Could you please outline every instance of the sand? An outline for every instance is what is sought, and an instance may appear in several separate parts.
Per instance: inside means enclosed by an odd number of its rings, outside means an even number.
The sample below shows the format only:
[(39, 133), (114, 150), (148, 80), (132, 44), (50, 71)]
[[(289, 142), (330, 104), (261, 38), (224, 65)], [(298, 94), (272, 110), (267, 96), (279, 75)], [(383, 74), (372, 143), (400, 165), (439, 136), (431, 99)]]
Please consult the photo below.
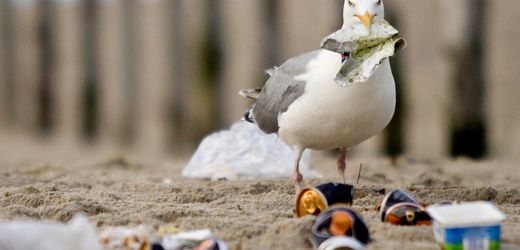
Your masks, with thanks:
[[(188, 159), (143, 161), (131, 157), (115, 155), (91, 157), (88, 153), (64, 156), (30, 157), (11, 157), (3, 155), (0, 165), (0, 220), (30, 219), (66, 222), (77, 213), (85, 213), (99, 229), (109, 226), (131, 226), (144, 224), (156, 229), (165, 225), (170, 225), (182, 230), (209, 228), (225, 240), (231, 249), (310, 249), (310, 230), (314, 217), (294, 218), (293, 211), (294, 190), (288, 179), (217, 181), (185, 179), (178, 174)], [(495, 202), (508, 217), (504, 224), (503, 235), (504, 249), (520, 249), (520, 172), (515, 162), (482, 161), (476, 162), (462, 159), (449, 161), (426, 162), (416, 162), (403, 158), (396, 161), (357, 159), (350, 162), (348, 170), (349, 183), (355, 182), (360, 161), (365, 165), (356, 192), (354, 208), (361, 212), (368, 224), (374, 241), (368, 249), (438, 249), (430, 227), (401, 227), (384, 224), (378, 221), (376, 206), (381, 202), (385, 191), (398, 187), (407, 189), (422, 202), (429, 203), (451, 200), (467, 201), (486, 200)], [(316, 169), (324, 178), (306, 180), (306, 184), (311, 185), (337, 180), (333, 158), (320, 157), (312, 162)]]

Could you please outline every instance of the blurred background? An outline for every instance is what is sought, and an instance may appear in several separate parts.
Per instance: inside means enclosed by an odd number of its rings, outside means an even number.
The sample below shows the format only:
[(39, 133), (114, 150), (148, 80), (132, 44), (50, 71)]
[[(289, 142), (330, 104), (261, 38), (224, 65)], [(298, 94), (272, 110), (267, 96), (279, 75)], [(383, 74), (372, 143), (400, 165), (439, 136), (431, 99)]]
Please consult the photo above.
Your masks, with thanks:
[[(17, 147), (21, 156), (56, 148), (64, 155), (69, 149), (86, 148), (107, 151), (133, 152), (152, 155), (189, 156), (206, 134), (228, 127), (241, 119), (243, 113), (251, 103), (236, 94), (241, 89), (263, 85), (266, 79), (263, 70), (283, 63), (285, 59), (318, 48), (322, 38), (341, 27), (342, 0), (0, 0), (0, 149), (7, 150)], [(380, 135), (360, 146), (355, 152), (365, 156), (404, 156), (420, 160), (432, 160), (459, 157), (512, 159), (520, 157), (520, 96), (518, 59), (520, 55), (520, 0), (386, 0), (387, 18), (408, 41), (409, 47), (392, 60), (399, 96), (398, 110), (392, 124)]]

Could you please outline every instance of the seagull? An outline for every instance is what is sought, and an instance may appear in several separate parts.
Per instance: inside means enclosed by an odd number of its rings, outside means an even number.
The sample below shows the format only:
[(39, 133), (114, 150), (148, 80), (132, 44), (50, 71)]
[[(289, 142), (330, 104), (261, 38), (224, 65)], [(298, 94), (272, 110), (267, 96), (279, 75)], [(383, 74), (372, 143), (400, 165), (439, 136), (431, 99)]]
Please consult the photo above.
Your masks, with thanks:
[[(396, 103), (396, 93), (395, 84), (388, 58), (384, 60), (367, 82), (340, 87), (334, 79), (350, 54), (341, 54), (321, 49), (297, 56), (288, 60), (280, 66), (267, 71), (270, 76), (264, 87), (251, 90), (241, 90), (240, 95), (257, 100), (244, 115), (244, 119), (254, 124), (266, 134), (277, 133), (280, 139), (294, 151), (292, 180), (297, 192), (303, 188), (303, 177), (299, 169), (299, 163), (305, 149), (320, 150), (338, 149), (337, 170), (339, 175), (345, 183), (345, 175), (347, 150), (374, 136), (388, 125), (394, 114)], [(384, 5), (382, 0), (345, 0), (343, 14), (343, 29), (363, 30), (368, 36), (371, 32), (372, 22), (384, 18)]]

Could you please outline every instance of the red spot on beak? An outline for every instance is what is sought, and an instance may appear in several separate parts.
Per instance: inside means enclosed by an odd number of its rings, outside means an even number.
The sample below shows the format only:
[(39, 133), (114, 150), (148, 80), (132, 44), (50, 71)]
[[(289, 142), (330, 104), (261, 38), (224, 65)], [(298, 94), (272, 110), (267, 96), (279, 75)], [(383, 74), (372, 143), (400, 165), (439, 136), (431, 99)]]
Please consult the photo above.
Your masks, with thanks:
[(350, 53), (343, 53), (341, 54), (342, 58), (342, 63), (349, 59), (350, 57)]

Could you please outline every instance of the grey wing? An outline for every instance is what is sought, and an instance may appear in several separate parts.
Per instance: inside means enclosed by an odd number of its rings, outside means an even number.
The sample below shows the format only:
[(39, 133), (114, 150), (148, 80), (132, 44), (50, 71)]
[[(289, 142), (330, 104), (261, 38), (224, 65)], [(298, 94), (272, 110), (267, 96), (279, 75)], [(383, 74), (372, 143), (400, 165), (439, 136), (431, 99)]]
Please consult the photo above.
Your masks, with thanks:
[(307, 53), (291, 59), (286, 62), (271, 72), (271, 76), (262, 90), (252, 111), (255, 123), (257, 124), (260, 129), (266, 133), (277, 133), (279, 129), (278, 118), (280, 113), (286, 112), (290, 105), (304, 93), (306, 83), (300, 80), (296, 80), (295, 77), (305, 73), (308, 62), (317, 57), (319, 51), (315, 51), (313, 52)]

